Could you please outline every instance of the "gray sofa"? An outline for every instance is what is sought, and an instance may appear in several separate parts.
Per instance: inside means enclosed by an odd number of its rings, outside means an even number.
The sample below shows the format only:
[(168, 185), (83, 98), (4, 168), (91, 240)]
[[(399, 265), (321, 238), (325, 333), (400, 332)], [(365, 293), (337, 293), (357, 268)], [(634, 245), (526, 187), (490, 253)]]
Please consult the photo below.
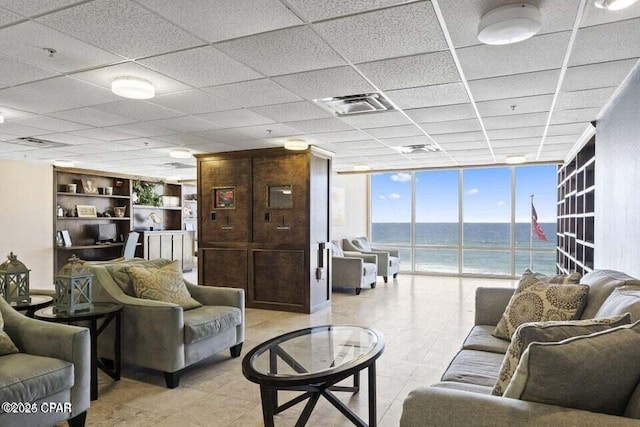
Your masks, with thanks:
[(372, 247), (367, 237), (361, 236), (363, 237), (357, 237), (351, 240), (347, 239), (343, 239), (342, 246), (345, 251), (356, 252), (363, 254), (377, 255), (377, 265), (378, 275), (383, 276), (384, 283), (387, 283), (389, 275), (396, 278), (400, 268), (399, 257), (399, 250), (387, 248), (378, 248)]
[[(450, 363), (440, 382), (429, 387), (423, 387), (412, 391), (404, 402), (400, 426), (405, 427), (450, 426), (489, 426), (493, 427), (522, 426), (640, 426), (640, 420), (491, 395), (504, 355), (509, 345), (508, 341), (495, 338), (491, 334), (499, 321), (514, 291), (507, 288), (478, 288), (476, 294), (475, 324), (463, 344), (462, 348)], [(581, 283), (590, 286), (588, 301), (581, 318), (592, 319), (606, 300), (608, 313), (600, 313), (599, 316), (608, 316), (630, 312), (632, 321), (640, 320), (640, 299), (638, 289), (640, 282), (623, 273), (607, 270), (598, 270), (582, 277)], [(627, 412), (640, 413), (640, 383), (627, 403)], [(628, 296), (611, 295), (614, 290), (623, 286), (633, 290)]]
[[(122, 362), (162, 371), (168, 388), (178, 387), (180, 371), (223, 350), (229, 349), (232, 357), (240, 356), (244, 335), (244, 293), (243, 289), (198, 286), (185, 281), (188, 289), (194, 299), (201, 303), (202, 307), (186, 310), (177, 304), (138, 298), (126, 293), (114, 279), (108, 267), (128, 265), (146, 261), (137, 259), (114, 264), (92, 264), (91, 269), (94, 274), (93, 295), (94, 301), (112, 302), (122, 304)], [(112, 335), (114, 331), (111, 325), (103, 332), (108, 335), (98, 343), (98, 356), (109, 361), (113, 359)]]
[(372, 254), (364, 254), (359, 252), (343, 251), (338, 241), (332, 241), (332, 270), (331, 272), (333, 288), (354, 288), (356, 295), (359, 295), (363, 286), (369, 285), (371, 288), (375, 288), (377, 277), (377, 256)]
[[(50, 426), (67, 419), (72, 427), (84, 425), (90, 402), (90, 338), (88, 329), (79, 327), (45, 322), (29, 318), (15, 311), (5, 300), (0, 297), (0, 309), (4, 322), (4, 330), (19, 349), (20, 353), (0, 356), (0, 402), (19, 402), (35, 404), (38, 412), (27, 414), (16, 414), (0, 412), (0, 425), (4, 427), (23, 426)], [(41, 405), (52, 403), (71, 403), (71, 411), (45, 411)]]

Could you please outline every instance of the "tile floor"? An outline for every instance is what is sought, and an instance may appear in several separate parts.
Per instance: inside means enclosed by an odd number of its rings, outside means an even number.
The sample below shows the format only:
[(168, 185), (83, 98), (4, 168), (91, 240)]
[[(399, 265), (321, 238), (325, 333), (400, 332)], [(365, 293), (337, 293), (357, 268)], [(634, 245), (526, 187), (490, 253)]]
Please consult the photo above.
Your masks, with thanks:
[[(398, 425), (402, 410), (402, 401), (412, 389), (436, 382), (461, 344), (473, 322), (475, 289), (480, 286), (515, 286), (515, 281), (503, 280), (398, 275), (398, 279), (385, 284), (379, 279), (376, 289), (364, 289), (359, 297), (349, 293), (333, 293), (332, 307), (311, 315), (252, 309), (246, 310), (246, 337), (243, 354), (263, 341), (289, 331), (320, 324), (348, 324), (370, 326), (382, 332), (386, 342), (385, 351), (377, 363), (378, 407), (378, 420), (381, 427)], [(179, 388), (172, 390), (165, 388), (162, 373), (124, 365), (122, 381), (115, 382), (101, 372), (99, 388), (99, 400), (92, 402), (87, 421), (88, 426), (262, 426), (262, 415), (258, 386), (245, 379), (241, 371), (241, 358), (231, 359), (228, 352), (224, 352), (184, 371)], [(309, 421), (309, 426), (348, 426), (352, 424), (327, 402), (321, 398)], [(368, 412), (366, 375), (362, 375), (362, 386), (360, 394), (336, 393), (366, 421)], [(276, 416), (276, 426), (293, 426), (304, 405), (300, 404)], [(286, 396), (281, 396), (280, 401), (284, 403)]]

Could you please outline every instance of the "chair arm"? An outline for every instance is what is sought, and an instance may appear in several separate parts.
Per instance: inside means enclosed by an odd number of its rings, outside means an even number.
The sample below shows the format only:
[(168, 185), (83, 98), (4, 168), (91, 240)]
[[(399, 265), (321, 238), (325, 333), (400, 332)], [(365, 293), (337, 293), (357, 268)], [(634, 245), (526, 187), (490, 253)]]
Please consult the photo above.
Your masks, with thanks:
[(372, 251), (379, 251), (388, 252), (390, 256), (395, 257), (399, 257), (399, 249), (389, 248), (376, 248), (372, 247)]
[(514, 292), (513, 288), (497, 288), (481, 287), (476, 289), (475, 314), (475, 325), (497, 325), (501, 318)]
[(366, 254), (361, 252), (351, 251), (343, 251), (345, 257), (352, 257), (359, 258), (363, 259), (364, 262), (369, 263), (377, 264), (378, 259), (376, 254)]
[(193, 298), (204, 305), (212, 305), (236, 307), (244, 310), (244, 305), (245, 298), (243, 289), (196, 285), (186, 280), (184, 281)]
[(423, 387), (410, 392), (403, 405), (403, 411), (400, 423), (400, 427), (421, 427), (438, 426), (465, 427), (471, 425), (478, 427), (544, 426), (583, 427), (590, 426), (629, 427), (638, 425), (638, 420), (545, 404), (531, 402), (458, 390), (446, 389), (434, 387)]
[(360, 287), (363, 275), (363, 259), (358, 257), (332, 257), (332, 282), (333, 286), (341, 286)]

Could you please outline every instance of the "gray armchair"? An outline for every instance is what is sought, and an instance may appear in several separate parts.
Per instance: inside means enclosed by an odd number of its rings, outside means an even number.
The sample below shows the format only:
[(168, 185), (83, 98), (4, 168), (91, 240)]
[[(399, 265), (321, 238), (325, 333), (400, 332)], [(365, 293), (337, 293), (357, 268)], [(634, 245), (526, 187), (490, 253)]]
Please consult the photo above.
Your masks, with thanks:
[[(174, 388), (178, 386), (180, 371), (225, 349), (229, 349), (232, 357), (240, 356), (244, 335), (244, 291), (240, 289), (198, 286), (185, 281), (188, 289), (194, 299), (201, 303), (203, 307), (187, 310), (176, 304), (139, 298), (131, 295), (131, 290), (122, 279), (130, 280), (124, 268), (132, 263), (146, 263), (137, 259), (137, 260), (91, 266), (94, 276), (94, 301), (122, 303), (122, 362), (158, 370), (164, 373), (167, 387)], [(98, 357), (113, 361), (113, 345), (98, 346)], [(110, 326), (104, 333), (113, 335), (114, 331)], [(100, 341), (106, 343), (112, 342), (108, 337)], [(145, 262), (158, 262), (163, 260), (154, 260)]]
[[(19, 349), (20, 353), (0, 356), (0, 402), (21, 402), (35, 404), (38, 412), (17, 414), (0, 412), (0, 425), (5, 427), (22, 426), (50, 426), (67, 419), (71, 427), (84, 426), (87, 412), (90, 405), (90, 338), (88, 329), (79, 327), (52, 323), (31, 319), (15, 311), (5, 300), (0, 297), (0, 309), (4, 322), (4, 330)], [(43, 411), (41, 405), (71, 403), (71, 411)]]
[(339, 288), (343, 287), (354, 288), (356, 295), (360, 294), (363, 285), (370, 285), (371, 288), (375, 288), (377, 275), (377, 255), (365, 254), (350, 251), (344, 252), (337, 241), (332, 241), (332, 287)]
[(378, 275), (383, 276), (384, 282), (387, 283), (389, 275), (396, 279), (399, 269), (399, 251), (396, 249), (380, 249), (372, 247), (367, 237), (358, 237), (351, 240), (347, 239), (343, 239), (343, 249), (347, 251), (355, 251), (364, 254), (373, 254), (377, 256), (377, 263)]

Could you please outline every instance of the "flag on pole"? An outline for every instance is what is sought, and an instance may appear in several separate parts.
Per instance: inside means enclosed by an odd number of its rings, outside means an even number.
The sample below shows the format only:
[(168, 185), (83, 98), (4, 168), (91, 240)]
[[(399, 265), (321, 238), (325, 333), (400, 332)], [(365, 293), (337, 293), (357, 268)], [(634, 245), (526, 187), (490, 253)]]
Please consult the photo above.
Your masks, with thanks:
[(532, 217), (531, 221), (532, 225), (532, 234), (535, 234), (539, 240), (543, 241), (547, 241), (547, 238), (539, 223), (538, 222), (538, 218), (537, 213), (534, 206), (532, 201), (531, 205), (532, 211)]

